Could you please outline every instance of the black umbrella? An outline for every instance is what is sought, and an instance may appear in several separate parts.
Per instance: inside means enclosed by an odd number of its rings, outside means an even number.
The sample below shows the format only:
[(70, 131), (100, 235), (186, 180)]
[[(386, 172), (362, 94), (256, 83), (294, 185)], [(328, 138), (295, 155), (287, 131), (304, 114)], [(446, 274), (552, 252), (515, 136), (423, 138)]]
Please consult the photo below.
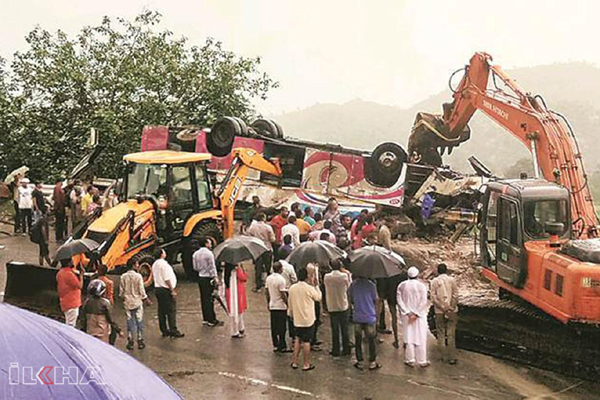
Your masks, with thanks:
[(69, 259), (75, 255), (91, 252), (99, 247), (99, 245), (96, 241), (86, 238), (81, 239), (77, 239), (64, 244), (58, 250), (55, 257), (55, 260)]
[(401, 267), (405, 266), (404, 259), (398, 254), (379, 246), (368, 246), (359, 249), (351, 253), (348, 257), (350, 261), (349, 269), (353, 275), (368, 278), (385, 278), (397, 275), (402, 272)]
[(319, 240), (314, 240), (316, 241), (302, 243), (293, 250), (286, 260), (297, 269), (305, 268), (308, 263), (316, 263), (323, 267), (329, 264), (329, 262), (335, 259), (346, 257), (347, 254), (341, 249), (327, 241)]
[(269, 250), (261, 239), (248, 236), (235, 236), (223, 242), (214, 248), (214, 255), (217, 262), (225, 262), (231, 264), (237, 264), (243, 261), (250, 260), (256, 261), (256, 259)]

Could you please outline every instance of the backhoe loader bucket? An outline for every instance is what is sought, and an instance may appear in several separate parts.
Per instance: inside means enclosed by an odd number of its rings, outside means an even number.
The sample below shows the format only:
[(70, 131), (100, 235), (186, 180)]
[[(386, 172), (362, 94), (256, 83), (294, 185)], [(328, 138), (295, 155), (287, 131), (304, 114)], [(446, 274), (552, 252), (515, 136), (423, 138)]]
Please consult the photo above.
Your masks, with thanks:
[(12, 261), (6, 264), (6, 286), (5, 290), (4, 301), (11, 304), (47, 315), (60, 315), (56, 280), (56, 276), (58, 269), (20, 262)]

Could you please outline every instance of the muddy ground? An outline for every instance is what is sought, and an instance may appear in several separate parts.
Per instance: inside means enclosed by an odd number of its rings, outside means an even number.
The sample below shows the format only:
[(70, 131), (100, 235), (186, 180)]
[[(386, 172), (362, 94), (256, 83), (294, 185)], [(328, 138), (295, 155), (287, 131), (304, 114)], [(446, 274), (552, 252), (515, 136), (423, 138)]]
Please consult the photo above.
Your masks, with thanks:
[[(438, 363), (438, 353), (432, 336), (430, 340), (429, 353), (433, 365), (427, 370), (404, 367), (402, 352), (393, 348), (391, 335), (382, 335), (384, 342), (378, 346), (379, 360), (384, 366), (376, 372), (360, 372), (353, 368), (351, 358), (332, 359), (327, 353), (329, 349), (329, 320), (325, 315), (320, 337), (324, 342), (322, 353), (313, 353), (317, 368), (310, 372), (294, 371), (289, 366), (291, 355), (273, 354), (270, 338), (269, 318), (263, 293), (252, 293), (253, 276), (251, 266), (248, 290), (249, 309), (246, 315), (247, 336), (243, 339), (231, 339), (228, 326), (213, 328), (201, 326), (198, 288), (196, 284), (181, 279), (178, 300), (178, 319), (180, 328), (186, 335), (184, 339), (162, 339), (159, 334), (155, 305), (145, 308), (146, 334), (148, 347), (142, 351), (134, 350), (131, 354), (163, 377), (186, 398), (200, 399), (209, 398), (262, 398), (285, 399), (289, 398), (358, 399), (418, 398), (429, 399), (517, 399), (522, 398), (567, 399), (600, 398), (600, 385), (506, 362), (478, 354), (459, 351), (459, 365), (449, 366)], [(472, 243), (463, 240), (456, 246), (446, 243), (430, 243), (414, 239), (409, 243), (397, 243), (398, 248), (411, 264), (411, 256), (419, 266), (432, 266), (441, 261), (447, 262), (453, 271), (462, 271), (458, 278), (462, 290), (478, 290), (485, 296), (494, 291), (479, 278), (472, 257)], [(38, 249), (25, 237), (7, 235), (1, 232), (11, 231), (11, 227), (0, 225), (0, 264), (0, 288), (4, 287), (5, 273), (4, 264), (11, 260), (36, 262)], [(121, 303), (116, 303), (117, 320), (125, 327), (125, 319)], [(124, 352), (125, 341), (121, 339), (116, 345)], [(219, 319), (226, 320), (223, 310), (218, 309)], [(176, 269), (180, 278), (183, 272), (178, 265)], [(57, 244), (51, 243), (51, 250), (55, 249)]]

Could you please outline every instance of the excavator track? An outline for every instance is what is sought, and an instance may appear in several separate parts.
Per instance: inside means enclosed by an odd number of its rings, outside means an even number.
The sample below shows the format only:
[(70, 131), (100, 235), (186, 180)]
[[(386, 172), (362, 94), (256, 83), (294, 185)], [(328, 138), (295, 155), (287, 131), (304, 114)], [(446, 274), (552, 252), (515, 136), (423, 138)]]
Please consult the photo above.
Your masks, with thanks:
[(578, 323), (564, 324), (530, 305), (516, 300), (504, 300), (475, 297), (461, 298), (456, 337), (457, 347), (463, 349), (489, 355), (583, 379), (595, 381), (600, 380), (600, 326)]

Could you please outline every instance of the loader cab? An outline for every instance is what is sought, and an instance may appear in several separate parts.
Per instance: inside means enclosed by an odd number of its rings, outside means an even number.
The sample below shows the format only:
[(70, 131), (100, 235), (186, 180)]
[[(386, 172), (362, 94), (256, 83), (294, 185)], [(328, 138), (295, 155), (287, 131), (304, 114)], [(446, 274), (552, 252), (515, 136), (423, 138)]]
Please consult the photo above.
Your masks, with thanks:
[(179, 152), (173, 151), (150, 151), (141, 153), (136, 153), (125, 156), (126, 168), (123, 184), (123, 192), (128, 200), (140, 200), (145, 199), (153, 203), (156, 213), (156, 225), (159, 241), (165, 243), (182, 238), (185, 223), (190, 216), (204, 210), (209, 210), (213, 208), (213, 199), (210, 182), (206, 166), (211, 157), (207, 154)]
[(487, 185), (483, 199), (481, 219), (480, 244), (482, 263), (484, 267), (493, 271), (502, 280), (517, 288), (523, 288), (527, 277), (527, 256), (524, 243), (531, 241), (549, 241), (551, 235), (555, 235), (560, 239), (568, 239), (571, 234), (571, 224), (569, 210), (569, 192), (563, 187), (540, 179), (529, 179), (491, 182)]

